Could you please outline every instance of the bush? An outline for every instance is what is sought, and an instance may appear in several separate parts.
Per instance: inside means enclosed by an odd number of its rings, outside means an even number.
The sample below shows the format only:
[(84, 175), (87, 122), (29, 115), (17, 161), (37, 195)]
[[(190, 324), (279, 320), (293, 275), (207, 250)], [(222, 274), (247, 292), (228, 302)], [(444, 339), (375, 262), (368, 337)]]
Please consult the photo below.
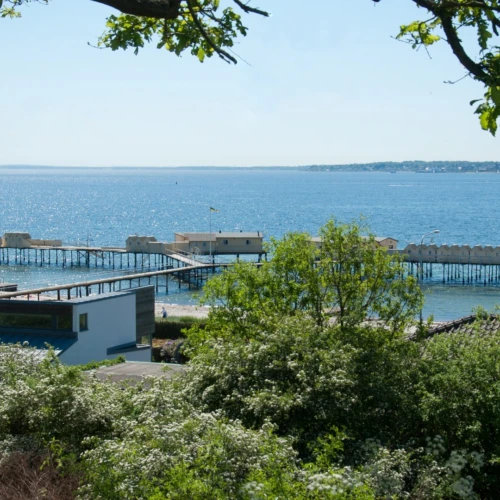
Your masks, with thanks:
[(241, 419), (246, 426), (258, 429), (267, 419), (277, 426), (280, 435), (289, 435), (299, 440), (301, 450), (309, 442), (330, 429), (331, 425), (342, 425), (356, 400), (353, 390), (354, 382), (350, 361), (355, 350), (347, 345), (341, 345), (331, 330), (318, 328), (311, 320), (305, 317), (291, 318), (277, 318), (273, 329), (269, 323), (260, 332), (256, 327), (253, 332), (254, 340), (236, 339), (232, 342), (221, 340), (207, 340), (207, 346), (192, 360), (185, 386), (188, 397), (206, 411), (222, 410), (228, 418)]
[(170, 317), (166, 319), (156, 319), (155, 324), (155, 332), (153, 336), (154, 338), (163, 339), (171, 339), (175, 340), (179, 338), (185, 338), (185, 331), (196, 325), (201, 329), (205, 329), (206, 320), (197, 318), (185, 317)]
[(161, 361), (168, 363), (178, 363), (182, 364), (186, 363), (188, 358), (184, 356), (182, 348), (184, 344), (184, 339), (177, 339), (175, 340), (167, 340), (161, 349), (160, 354)]
[(26, 453), (14, 452), (0, 462), (0, 498), (7, 500), (38, 500), (44, 498), (54, 500), (69, 500), (73, 499), (82, 479), (82, 474), (77, 472), (62, 474), (57, 464), (49, 454), (39, 455), (32, 453)]

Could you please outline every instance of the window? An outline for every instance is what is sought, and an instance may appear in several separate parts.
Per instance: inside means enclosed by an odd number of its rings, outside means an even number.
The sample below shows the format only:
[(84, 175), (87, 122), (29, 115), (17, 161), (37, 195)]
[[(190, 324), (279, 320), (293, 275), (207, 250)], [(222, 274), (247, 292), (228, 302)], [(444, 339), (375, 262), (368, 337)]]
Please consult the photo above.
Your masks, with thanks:
[(69, 330), (71, 331), (73, 327), (72, 322), (72, 316), (70, 315), (58, 315), (57, 318), (57, 329), (60, 330)]
[(226, 239), (227, 240), (223, 240), (223, 244), (226, 245), (230, 244), (228, 243), (230, 242)]
[(250, 245), (251, 244), (251, 240), (246, 240), (246, 245)]
[(79, 329), (80, 331), (84, 331), (88, 330), (88, 314), (86, 313), (79, 315)]
[(52, 322), (52, 316), (48, 314), (27, 314), (5, 313), (0, 313), (0, 327), (30, 328), (39, 329), (51, 329), (53, 325)]

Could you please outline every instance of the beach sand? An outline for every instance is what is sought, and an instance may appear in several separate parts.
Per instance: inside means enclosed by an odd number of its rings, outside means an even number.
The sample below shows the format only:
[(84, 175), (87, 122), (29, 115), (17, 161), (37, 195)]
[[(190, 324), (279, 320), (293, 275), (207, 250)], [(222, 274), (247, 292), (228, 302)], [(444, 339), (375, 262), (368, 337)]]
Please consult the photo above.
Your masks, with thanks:
[(173, 316), (177, 317), (184, 316), (188, 316), (198, 318), (204, 318), (208, 317), (209, 308), (207, 307), (187, 305), (180, 305), (164, 303), (160, 302), (155, 302), (155, 316), (160, 317), (162, 316), (162, 307), (166, 307), (165, 308), (169, 316)]
[[(188, 316), (198, 318), (207, 318), (208, 316), (209, 308), (201, 306), (172, 304), (160, 302), (155, 302), (155, 317), (162, 317), (162, 307), (165, 307), (169, 316), (179, 317), (184, 316)], [(30, 295), (28, 300), (28, 295), (22, 295), (15, 298), (19, 300), (42, 301), (56, 301), (56, 298), (52, 296), (42, 295)]]

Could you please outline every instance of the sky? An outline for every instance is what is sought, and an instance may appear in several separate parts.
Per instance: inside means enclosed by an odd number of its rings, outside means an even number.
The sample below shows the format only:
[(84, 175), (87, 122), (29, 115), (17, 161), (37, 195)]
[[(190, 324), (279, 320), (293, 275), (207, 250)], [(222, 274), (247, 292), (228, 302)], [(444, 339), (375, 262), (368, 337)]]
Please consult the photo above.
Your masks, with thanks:
[(252, 5), (271, 11), (272, 17), (243, 16), (250, 33), (237, 41), (234, 51), (243, 59), (234, 67), (213, 56), (202, 64), (188, 52), (180, 58), (152, 44), (139, 52), (101, 50), (90, 47), (104, 30), (106, 17), (117, 11), (89, 0), (52, 0), (48, 6), (36, 4), (25, 6), (21, 20), (0, 19), (0, 165), (13, 164), (68, 166), (286, 166), (416, 160), (448, 160), (499, 161), (499, 140), (482, 130), (469, 102), (484, 95), (483, 86), (467, 78), (453, 85), (444, 82), (459, 80), (465, 73), (445, 43), (420, 52), (394, 39), (400, 25), (426, 16), (409, 0), (383, 0), (376, 4), (370, 0), (253, 0)]

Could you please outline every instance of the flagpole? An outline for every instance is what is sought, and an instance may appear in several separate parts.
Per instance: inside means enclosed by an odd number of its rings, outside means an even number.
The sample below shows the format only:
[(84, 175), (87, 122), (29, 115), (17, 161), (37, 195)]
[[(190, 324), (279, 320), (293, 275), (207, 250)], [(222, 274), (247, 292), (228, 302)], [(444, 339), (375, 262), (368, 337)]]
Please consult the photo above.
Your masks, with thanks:
[(212, 234), (211, 228), (212, 212), (217, 212), (219, 211), (210, 206), (209, 209), (210, 213), (209, 222), (209, 245), (210, 251), (209, 249), (210, 260), (212, 260), (212, 264), (214, 262), (212, 259), (212, 243), (211, 232)]
[(210, 206), (209, 209), (210, 215), (209, 222), (210, 220), (209, 225), (209, 260), (210, 262), (212, 257), (211, 234), (211, 223), (212, 213), (212, 209)]

